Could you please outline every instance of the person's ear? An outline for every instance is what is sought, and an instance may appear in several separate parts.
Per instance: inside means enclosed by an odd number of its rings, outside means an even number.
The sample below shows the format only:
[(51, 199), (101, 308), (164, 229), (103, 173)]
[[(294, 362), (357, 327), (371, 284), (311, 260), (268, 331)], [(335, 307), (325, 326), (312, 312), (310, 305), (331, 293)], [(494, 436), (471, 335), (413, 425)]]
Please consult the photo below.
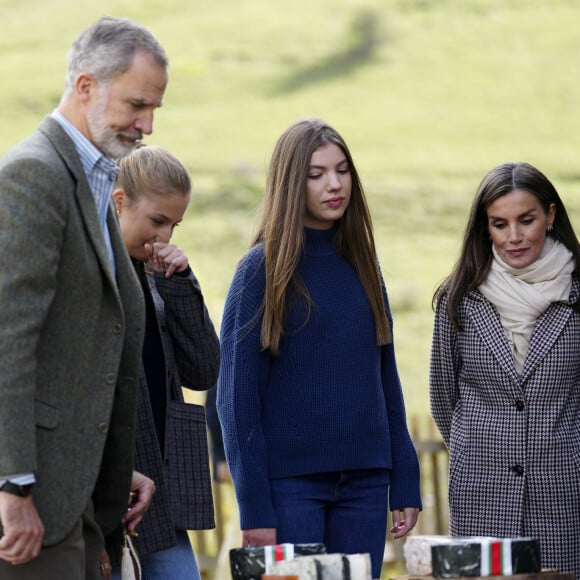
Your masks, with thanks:
[(98, 86), (96, 79), (91, 75), (87, 73), (80, 73), (76, 79), (75, 84), (75, 90), (80, 100), (85, 103), (89, 102), (96, 93)]
[(548, 228), (547, 226), (548, 231), (552, 231), (556, 213), (556, 205), (555, 203), (551, 203), (549, 208), (548, 215)]
[(112, 197), (115, 205), (117, 215), (120, 215), (124, 204), (126, 204), (127, 196), (122, 188), (118, 188), (113, 191)]

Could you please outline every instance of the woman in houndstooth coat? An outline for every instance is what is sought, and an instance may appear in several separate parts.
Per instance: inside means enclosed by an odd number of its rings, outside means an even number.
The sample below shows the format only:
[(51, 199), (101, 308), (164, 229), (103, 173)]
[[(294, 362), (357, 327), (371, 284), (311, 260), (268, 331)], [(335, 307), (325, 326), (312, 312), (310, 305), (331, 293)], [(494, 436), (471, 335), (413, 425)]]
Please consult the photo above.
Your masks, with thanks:
[(552, 184), (541, 172), (526, 163), (509, 163), (496, 167), (482, 180), (473, 203), (459, 260), (452, 272), (435, 293), (435, 321), (431, 357), (430, 382), (431, 411), (450, 453), (449, 499), (451, 536), (535, 537), (541, 542), (542, 566), (580, 574), (580, 289), (579, 280), (580, 246), (561, 199)]

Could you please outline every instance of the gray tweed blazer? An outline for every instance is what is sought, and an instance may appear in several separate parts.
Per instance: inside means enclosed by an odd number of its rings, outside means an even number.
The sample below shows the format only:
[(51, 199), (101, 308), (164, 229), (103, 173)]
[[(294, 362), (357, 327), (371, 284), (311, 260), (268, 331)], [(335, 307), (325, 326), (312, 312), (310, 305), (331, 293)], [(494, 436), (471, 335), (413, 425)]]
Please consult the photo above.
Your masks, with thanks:
[(138, 373), (144, 327), (143, 295), (111, 211), (108, 218), (117, 273), (114, 278), (94, 201), (79, 158), (70, 139), (55, 120), (48, 116), (32, 135), (0, 159), (0, 372), (0, 475), (34, 471), (37, 481), (32, 497), (45, 527), (44, 545), (50, 545), (61, 540), (80, 517), (92, 496), (97, 519), (105, 532), (115, 527), (126, 508), (133, 464), (134, 428)]
[[(430, 392), (432, 414), (450, 451), (450, 477), (449, 481), (450, 527), (452, 535), (509, 537), (530, 536), (540, 539), (543, 566), (580, 575), (580, 315), (567, 305), (555, 302), (538, 318), (521, 377), (517, 374), (510, 349), (496, 310), (477, 290), (465, 295), (460, 308), (461, 332), (452, 326), (447, 316), (445, 297), (437, 307), (431, 357)], [(574, 277), (570, 300), (576, 301), (580, 288)]]

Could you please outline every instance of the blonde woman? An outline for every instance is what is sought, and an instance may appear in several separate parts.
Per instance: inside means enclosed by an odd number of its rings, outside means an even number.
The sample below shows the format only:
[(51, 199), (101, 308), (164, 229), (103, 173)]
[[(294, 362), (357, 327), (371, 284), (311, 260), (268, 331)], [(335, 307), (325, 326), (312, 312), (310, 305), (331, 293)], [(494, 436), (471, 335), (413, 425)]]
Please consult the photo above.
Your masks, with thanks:
[[(214, 520), (204, 407), (184, 402), (181, 386), (196, 390), (207, 390), (216, 384), (219, 365), (219, 342), (205, 305), (201, 289), (183, 250), (171, 242), (173, 232), (182, 220), (190, 199), (191, 183), (186, 169), (174, 155), (159, 147), (147, 146), (140, 148), (121, 160), (117, 186), (113, 194), (122, 236), (142, 285), (146, 304), (146, 328), (140, 379), (140, 393), (137, 421), (136, 465), (155, 482), (157, 490), (148, 511), (136, 529), (138, 533), (137, 543), (145, 579), (150, 580), (198, 580), (200, 574), (186, 530), (214, 528)], [(112, 578), (120, 577), (117, 568)]]

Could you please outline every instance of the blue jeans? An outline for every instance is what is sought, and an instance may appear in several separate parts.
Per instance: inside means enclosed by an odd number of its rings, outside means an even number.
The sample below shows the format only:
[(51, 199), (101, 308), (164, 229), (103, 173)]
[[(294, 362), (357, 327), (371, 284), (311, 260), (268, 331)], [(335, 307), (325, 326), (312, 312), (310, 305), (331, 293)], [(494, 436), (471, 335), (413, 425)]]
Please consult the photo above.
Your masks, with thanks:
[(329, 553), (370, 553), (373, 578), (380, 578), (387, 530), (389, 469), (370, 469), (325, 473), (289, 478), (270, 480), (274, 509), (278, 518), (277, 543), (324, 543)]
[[(193, 550), (188, 535), (186, 531), (176, 531), (177, 537), (177, 545), (162, 551), (151, 554), (141, 559), (142, 575), (142, 580), (200, 580), (200, 574)], [(116, 568), (112, 574), (112, 580), (121, 580), (120, 569)]]

